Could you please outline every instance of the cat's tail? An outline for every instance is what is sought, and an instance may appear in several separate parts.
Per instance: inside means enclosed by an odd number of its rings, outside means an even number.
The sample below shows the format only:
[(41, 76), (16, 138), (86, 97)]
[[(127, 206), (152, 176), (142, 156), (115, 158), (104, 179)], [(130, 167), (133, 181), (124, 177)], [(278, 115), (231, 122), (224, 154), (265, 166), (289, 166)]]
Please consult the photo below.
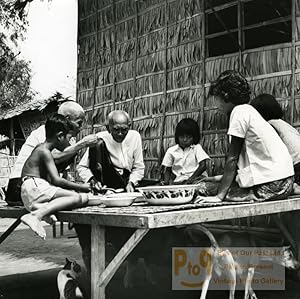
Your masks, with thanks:
[(216, 240), (212, 233), (205, 227), (199, 224), (192, 224), (194, 225), (189, 225), (185, 230), (185, 231), (191, 239), (195, 242), (199, 241), (198, 235), (204, 233), (208, 237), (211, 243), (211, 246), (216, 249), (217, 248), (219, 248), (219, 245)]

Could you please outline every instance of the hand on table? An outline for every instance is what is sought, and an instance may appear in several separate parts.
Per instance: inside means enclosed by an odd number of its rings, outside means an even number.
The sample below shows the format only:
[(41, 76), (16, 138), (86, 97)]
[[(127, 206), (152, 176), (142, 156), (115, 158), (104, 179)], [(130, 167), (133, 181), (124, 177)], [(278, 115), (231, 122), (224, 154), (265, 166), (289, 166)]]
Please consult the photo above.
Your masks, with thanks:
[(126, 187), (126, 192), (134, 192), (135, 190), (134, 186), (132, 182), (128, 182), (127, 186)]
[(210, 196), (206, 197), (202, 196), (198, 196), (195, 200), (194, 202), (197, 203), (219, 203), (223, 201), (217, 196)]
[(94, 194), (96, 193), (96, 194), (101, 192), (102, 188), (102, 186), (101, 182), (97, 181), (93, 176), (89, 181), (89, 184), (91, 189)]

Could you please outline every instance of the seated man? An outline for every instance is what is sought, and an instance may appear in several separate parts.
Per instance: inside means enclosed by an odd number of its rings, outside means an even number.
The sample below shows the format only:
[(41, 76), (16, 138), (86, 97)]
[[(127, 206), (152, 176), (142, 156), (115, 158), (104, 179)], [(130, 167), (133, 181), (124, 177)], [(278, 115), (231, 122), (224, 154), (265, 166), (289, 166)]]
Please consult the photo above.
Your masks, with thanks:
[[(35, 147), (39, 144), (45, 142), (46, 138), (45, 126), (42, 125), (32, 132), (23, 145), (19, 153), (9, 180), (6, 198), (7, 203), (12, 206), (19, 205), (23, 205), (21, 197), (21, 186), (22, 182), (21, 177), (21, 173), (25, 162)], [(94, 134), (85, 137), (75, 144), (67, 147), (63, 152), (56, 150), (52, 151), (52, 154), (58, 169), (60, 171), (64, 170), (69, 164), (73, 162), (74, 158), (78, 151), (86, 147), (97, 144), (97, 136)], [(59, 106), (58, 113), (66, 117), (74, 126), (73, 136), (76, 136), (80, 131), (84, 118), (84, 110), (79, 104), (73, 101), (66, 101)]]
[(142, 143), (140, 134), (134, 130), (129, 130), (131, 121), (129, 115), (124, 111), (114, 110), (108, 116), (108, 120), (107, 131), (97, 133), (97, 137), (102, 139), (96, 146), (89, 149), (82, 158), (77, 168), (78, 173), (84, 182), (97, 181), (108, 187), (115, 188), (122, 188), (129, 192), (134, 191), (134, 188), (143, 177), (145, 165), (144, 167), (142, 148)]
[[(134, 191), (134, 188), (143, 177), (144, 173), (144, 167), (141, 136), (137, 131), (129, 129), (131, 122), (129, 115), (125, 111), (115, 110), (108, 115), (108, 120), (107, 131), (97, 133), (97, 138), (101, 137), (102, 141), (98, 142), (97, 146), (89, 149), (82, 158), (77, 167), (78, 174), (82, 178), (84, 182), (100, 182), (108, 187), (115, 188), (124, 188), (128, 192)], [(88, 272), (90, 274), (91, 267), (90, 263), (91, 241), (91, 229), (90, 225), (85, 225), (75, 224), (74, 226), (79, 238), (83, 259)], [(106, 230), (107, 234), (107, 240), (117, 247), (121, 247), (129, 237), (132, 231), (124, 228), (111, 227)]]

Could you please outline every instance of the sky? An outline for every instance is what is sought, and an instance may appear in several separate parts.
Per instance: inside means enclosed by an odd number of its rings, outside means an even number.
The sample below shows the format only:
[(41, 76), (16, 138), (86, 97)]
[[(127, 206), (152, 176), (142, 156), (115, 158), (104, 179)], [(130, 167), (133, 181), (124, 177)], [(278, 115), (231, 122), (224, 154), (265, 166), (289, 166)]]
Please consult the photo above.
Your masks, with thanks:
[(31, 86), (38, 93), (36, 97), (41, 98), (51, 97), (57, 90), (66, 96), (72, 96), (75, 100), (76, 90), (77, 47), (77, 0), (34, 0), (29, 4), (28, 11), (28, 17), (29, 25), (26, 35), (26, 40), (20, 45), (21, 57), (30, 62), (33, 76)]

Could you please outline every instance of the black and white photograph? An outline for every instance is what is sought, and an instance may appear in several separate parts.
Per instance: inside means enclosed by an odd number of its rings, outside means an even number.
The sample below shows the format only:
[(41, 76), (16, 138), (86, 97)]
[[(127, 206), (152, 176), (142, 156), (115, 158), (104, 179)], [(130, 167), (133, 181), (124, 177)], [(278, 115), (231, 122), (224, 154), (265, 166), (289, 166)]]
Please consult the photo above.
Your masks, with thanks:
[(226, 299), (299, 299), (300, 289), (300, 0), (0, 0), (0, 299)]

